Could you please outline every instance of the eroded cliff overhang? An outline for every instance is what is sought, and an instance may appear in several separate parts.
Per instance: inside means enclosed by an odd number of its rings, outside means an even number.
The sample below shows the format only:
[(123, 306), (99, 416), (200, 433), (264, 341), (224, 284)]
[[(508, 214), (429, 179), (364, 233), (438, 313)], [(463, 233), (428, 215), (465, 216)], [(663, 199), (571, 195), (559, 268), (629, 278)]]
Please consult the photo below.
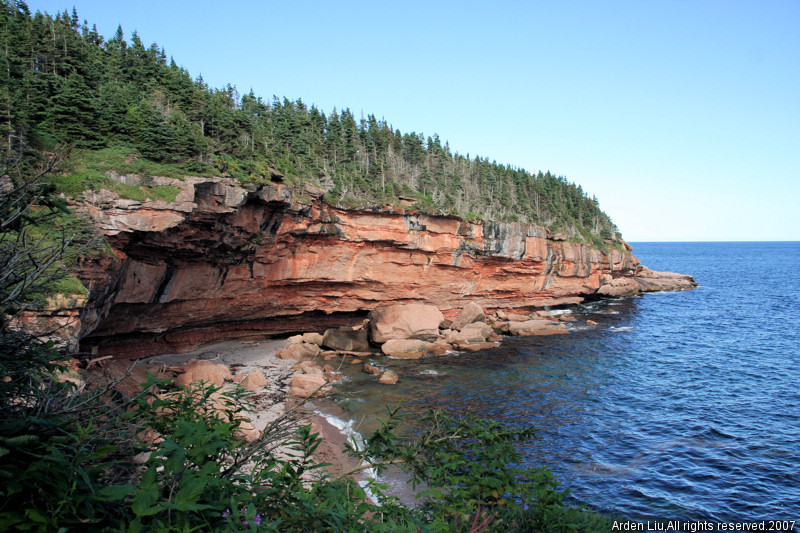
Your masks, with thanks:
[(526, 309), (577, 303), (593, 295), (628, 295), (649, 288), (691, 288), (691, 277), (676, 275), (665, 283), (651, 275), (648, 288), (636, 280), (642, 269), (632, 254), (612, 248), (605, 253), (582, 243), (551, 239), (541, 226), (496, 222), (470, 223), (455, 217), (429, 215), (388, 207), (360, 210), (341, 210), (316, 198), (311, 204), (294, 202), (292, 188), (276, 183), (248, 191), (226, 178), (190, 178), (180, 181), (163, 178), (164, 183), (181, 188), (175, 203), (124, 201), (107, 192), (84, 194), (76, 206), (93, 217), (113, 249), (114, 258), (86, 260), (81, 276), (91, 293), (90, 303), (81, 314), (82, 349), (119, 355), (138, 355), (186, 349), (215, 340), (317, 329), (356, 317), (382, 304), (415, 301), (433, 303), (444, 311), (461, 308), (470, 300), (485, 308)]

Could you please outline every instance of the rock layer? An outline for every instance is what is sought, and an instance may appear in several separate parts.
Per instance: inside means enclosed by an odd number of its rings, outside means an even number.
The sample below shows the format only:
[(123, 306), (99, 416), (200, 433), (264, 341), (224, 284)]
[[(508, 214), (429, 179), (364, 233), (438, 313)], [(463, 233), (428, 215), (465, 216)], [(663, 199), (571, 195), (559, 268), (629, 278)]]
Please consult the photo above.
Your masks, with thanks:
[(75, 331), (83, 351), (134, 357), (157, 353), (184, 351), (212, 341), (302, 331), (319, 331), (348, 322), (357, 323), (371, 310), (391, 303), (433, 303), (447, 315), (473, 301), (485, 309), (507, 309), (528, 312), (546, 306), (578, 303), (590, 297), (632, 295), (643, 291), (685, 289), (697, 286), (691, 276), (649, 271), (629, 252), (612, 249), (604, 253), (585, 244), (551, 238), (543, 227), (513, 223), (470, 223), (455, 217), (435, 216), (389, 208), (343, 210), (317, 200), (310, 206), (292, 201), (292, 189), (279, 183), (248, 191), (226, 178), (188, 178), (184, 180), (160, 180), (181, 190), (175, 203), (124, 201), (105, 191), (82, 195), (76, 206), (94, 217), (113, 249), (113, 256), (85, 260), (80, 275), (91, 295)]

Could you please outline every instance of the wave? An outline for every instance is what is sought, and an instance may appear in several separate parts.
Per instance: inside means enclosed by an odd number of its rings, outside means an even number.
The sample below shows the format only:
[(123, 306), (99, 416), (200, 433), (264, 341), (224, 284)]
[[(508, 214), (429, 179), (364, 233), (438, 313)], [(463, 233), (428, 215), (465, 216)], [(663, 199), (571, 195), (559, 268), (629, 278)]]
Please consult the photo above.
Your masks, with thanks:
[[(355, 428), (355, 422), (352, 420), (347, 421), (314, 407), (309, 404), (315, 414), (325, 419), (328, 423), (334, 427), (350, 441), (356, 450), (362, 450), (366, 447), (363, 437)], [(359, 485), (366, 491), (368, 495), (376, 505), (380, 505), (378, 496), (372, 491), (368, 481), (365, 479), (358, 479)], [(367, 468), (363, 470), (363, 478), (379, 479), (373, 468)]]

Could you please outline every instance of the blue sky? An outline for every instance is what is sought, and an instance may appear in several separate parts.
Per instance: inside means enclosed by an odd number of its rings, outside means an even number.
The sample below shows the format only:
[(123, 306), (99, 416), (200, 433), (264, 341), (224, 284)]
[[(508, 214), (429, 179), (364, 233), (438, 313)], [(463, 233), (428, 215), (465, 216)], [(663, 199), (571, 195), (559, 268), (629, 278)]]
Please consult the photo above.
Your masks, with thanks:
[(614, 220), (628, 241), (800, 240), (800, 1), (607, 1), (473, 2), (191, 1), (28, 0), (29, 8), (53, 13), (76, 7), (79, 15), (109, 37), (120, 23), (127, 38), (136, 29), (146, 46), (155, 41), (195, 76), (201, 74), (211, 86), (236, 85), (241, 93), (298, 98), (329, 113), (334, 106), (383, 117), (401, 132), (438, 133), (456, 152), (479, 155), (534, 171), (550, 170), (582, 185)]

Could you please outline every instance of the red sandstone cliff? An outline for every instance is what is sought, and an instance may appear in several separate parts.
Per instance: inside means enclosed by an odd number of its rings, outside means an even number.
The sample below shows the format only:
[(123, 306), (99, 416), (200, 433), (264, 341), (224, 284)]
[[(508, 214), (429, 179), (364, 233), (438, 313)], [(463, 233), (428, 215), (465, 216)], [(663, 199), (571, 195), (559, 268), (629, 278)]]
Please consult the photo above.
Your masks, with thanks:
[(75, 331), (83, 350), (131, 356), (186, 349), (215, 340), (283, 332), (320, 330), (387, 302), (431, 302), (446, 312), (474, 300), (484, 308), (529, 309), (580, 302), (588, 297), (629, 295), (644, 291), (686, 289), (697, 286), (690, 276), (649, 271), (632, 254), (613, 250), (605, 254), (587, 245), (548, 238), (547, 229), (514, 223), (469, 223), (454, 217), (440, 217), (389, 209), (349, 211), (335, 208), (318, 200), (311, 205), (294, 202), (291, 188), (277, 183), (249, 192), (226, 178), (188, 178), (184, 181), (157, 178), (155, 183), (177, 186), (182, 190), (174, 203), (125, 201), (106, 191), (84, 194), (76, 205), (93, 217), (113, 248), (114, 257), (84, 261), (80, 275), (91, 295)]

